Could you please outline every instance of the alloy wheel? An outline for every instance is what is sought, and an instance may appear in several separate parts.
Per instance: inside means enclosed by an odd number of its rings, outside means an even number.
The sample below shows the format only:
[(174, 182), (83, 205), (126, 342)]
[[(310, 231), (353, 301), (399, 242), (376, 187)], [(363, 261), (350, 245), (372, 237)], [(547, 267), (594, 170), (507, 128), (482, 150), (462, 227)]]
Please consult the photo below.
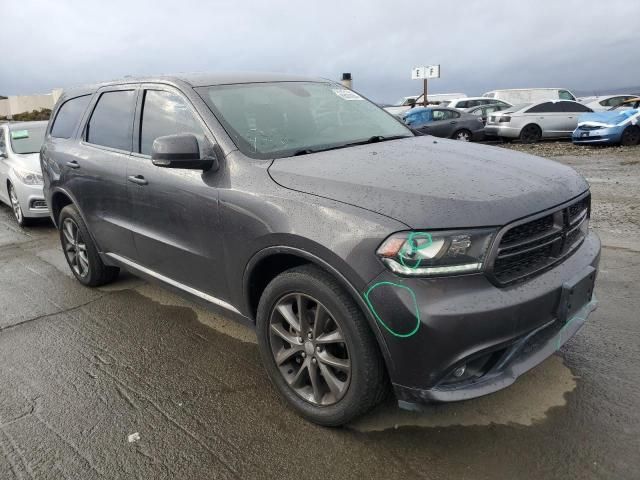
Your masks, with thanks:
[(9, 192), (10, 200), (13, 212), (16, 219), (19, 224), (22, 224), (24, 217), (14, 188), (13, 185), (9, 185)]
[(62, 225), (63, 239), (63, 248), (69, 264), (76, 275), (83, 278), (89, 274), (89, 261), (87, 251), (87, 247), (78, 226), (74, 220), (70, 218), (65, 218)]
[(521, 141), (524, 143), (535, 143), (540, 139), (541, 135), (540, 131), (538, 127), (534, 125), (528, 125), (524, 127), (521, 133)]
[(300, 293), (292, 293), (284, 296), (277, 301), (270, 314), (269, 327), (270, 344), (273, 358), (282, 376), (293, 391), (308, 402), (318, 406), (333, 405), (343, 398), (348, 390), (351, 378), (351, 360), (343, 332), (336, 318), (319, 301), (308, 295)]
[(455, 137), (456, 140), (468, 142), (470, 141), (470, 134), (466, 131), (458, 131)]

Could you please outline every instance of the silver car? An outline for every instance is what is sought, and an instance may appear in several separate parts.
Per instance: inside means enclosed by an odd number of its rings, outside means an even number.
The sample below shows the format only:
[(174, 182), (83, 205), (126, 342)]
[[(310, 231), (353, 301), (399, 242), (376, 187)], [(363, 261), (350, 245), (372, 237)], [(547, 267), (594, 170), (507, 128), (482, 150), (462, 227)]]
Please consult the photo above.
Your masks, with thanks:
[(49, 216), (49, 211), (44, 199), (43, 190), (43, 179), (39, 159), (39, 152), (43, 142), (47, 124), (45, 121), (0, 124), (0, 200), (11, 207), (17, 222), (21, 226), (28, 224), (31, 219)]
[(562, 100), (553, 100), (530, 104), (517, 105), (492, 114), (488, 117), (485, 129), (485, 135), (496, 136), (506, 140), (519, 139), (524, 143), (534, 143), (544, 138), (570, 138), (577, 125), (579, 116), (584, 113), (593, 112), (590, 108), (578, 102)]

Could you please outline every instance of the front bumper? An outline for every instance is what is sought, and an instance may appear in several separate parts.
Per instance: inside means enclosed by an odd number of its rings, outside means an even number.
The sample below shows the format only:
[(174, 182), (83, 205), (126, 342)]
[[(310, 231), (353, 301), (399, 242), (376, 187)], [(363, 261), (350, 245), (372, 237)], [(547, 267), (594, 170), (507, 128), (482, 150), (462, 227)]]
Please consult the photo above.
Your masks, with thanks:
[(28, 185), (21, 182), (17, 179), (13, 179), (12, 183), (14, 187), (24, 216), (30, 218), (41, 218), (49, 216), (49, 209), (46, 204), (42, 185)]
[(623, 129), (615, 127), (617, 128), (601, 128), (603, 129), (585, 131), (578, 129), (575, 130), (572, 135), (572, 142), (575, 144), (616, 144), (620, 142)]
[[(370, 306), (374, 308), (391, 360), (389, 372), (397, 398), (403, 407), (413, 403), (460, 401), (491, 393), (511, 385), (521, 375), (547, 358), (578, 331), (598, 303), (592, 299), (563, 324), (556, 317), (564, 284), (585, 271), (596, 271), (599, 263), (600, 241), (595, 233), (590, 233), (579, 248), (569, 257), (552, 269), (522, 283), (502, 288), (496, 287), (482, 274), (435, 278), (401, 278), (385, 271), (369, 285), (378, 296), (369, 295)], [(451, 381), (452, 372), (462, 365), (471, 365), (479, 361), (484, 362), (479, 375), (456, 383)]]

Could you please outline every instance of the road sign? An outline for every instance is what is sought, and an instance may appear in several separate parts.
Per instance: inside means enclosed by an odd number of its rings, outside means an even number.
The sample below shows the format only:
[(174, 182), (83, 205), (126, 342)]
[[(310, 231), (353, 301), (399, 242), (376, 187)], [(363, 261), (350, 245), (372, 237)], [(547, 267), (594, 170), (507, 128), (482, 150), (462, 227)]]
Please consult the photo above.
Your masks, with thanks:
[(412, 68), (411, 73), (411, 78), (415, 80), (418, 79), (427, 79), (440, 78), (440, 65), (430, 65), (417, 67)]

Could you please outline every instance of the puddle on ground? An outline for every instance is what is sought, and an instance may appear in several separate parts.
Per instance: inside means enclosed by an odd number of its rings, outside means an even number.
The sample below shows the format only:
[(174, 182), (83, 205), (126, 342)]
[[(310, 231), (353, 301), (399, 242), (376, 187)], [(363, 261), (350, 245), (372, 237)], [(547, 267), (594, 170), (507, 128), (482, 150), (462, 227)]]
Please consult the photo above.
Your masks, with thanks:
[(490, 395), (463, 402), (425, 406), (424, 412), (412, 412), (399, 409), (394, 402), (385, 404), (349, 425), (349, 428), (362, 432), (373, 432), (409, 426), (418, 427), (479, 426), (494, 424), (518, 424), (528, 426), (545, 419), (549, 410), (554, 407), (560, 407), (566, 404), (565, 395), (576, 388), (576, 378), (558, 355), (554, 355), (543, 363), (519, 378), (516, 383), (506, 389)]
[(222, 317), (183, 298), (161, 287), (152, 284), (144, 283), (132, 289), (142, 295), (161, 304), (166, 305), (185, 307), (192, 309), (196, 314), (200, 322), (219, 332), (246, 343), (257, 343), (255, 332), (251, 329), (233, 320)]

